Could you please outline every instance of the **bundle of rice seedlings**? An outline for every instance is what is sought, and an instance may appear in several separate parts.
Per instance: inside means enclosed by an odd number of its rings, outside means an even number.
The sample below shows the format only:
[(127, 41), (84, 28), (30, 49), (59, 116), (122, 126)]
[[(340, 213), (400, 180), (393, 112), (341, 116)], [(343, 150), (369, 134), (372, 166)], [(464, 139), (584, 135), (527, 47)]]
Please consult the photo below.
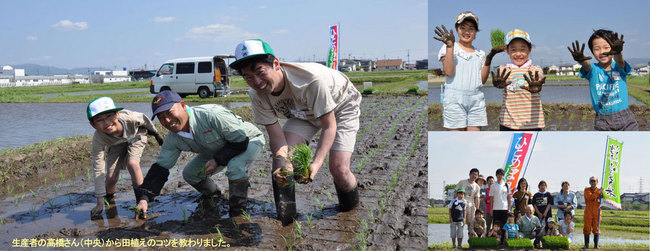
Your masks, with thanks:
[(469, 244), (471, 248), (497, 248), (499, 244), (499, 242), (496, 237), (487, 237), (483, 238), (475, 237), (470, 237), (468, 241)]
[(293, 153), (290, 158), (290, 161), (293, 167), (294, 177), (295, 181), (299, 183), (307, 183), (310, 175), (309, 166), (313, 159), (311, 148), (307, 144), (304, 143), (294, 146)]
[(491, 30), (490, 34), (491, 42), (492, 47), (503, 46), (505, 45), (505, 35), (503, 31), (499, 29), (495, 29), (497, 30)]

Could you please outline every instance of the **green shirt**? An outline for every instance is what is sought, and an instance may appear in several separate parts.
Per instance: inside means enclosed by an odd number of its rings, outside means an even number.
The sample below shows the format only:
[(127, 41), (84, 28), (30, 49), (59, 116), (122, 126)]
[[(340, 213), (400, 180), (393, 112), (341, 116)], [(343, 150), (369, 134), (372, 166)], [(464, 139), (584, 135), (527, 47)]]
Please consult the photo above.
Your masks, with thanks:
[(182, 151), (187, 151), (212, 155), (217, 154), (224, 146), (228, 142), (243, 142), (247, 136), (250, 142), (255, 141), (265, 142), (263, 134), (258, 128), (222, 106), (214, 104), (208, 104), (192, 107), (187, 107), (189, 118), (190, 130), (194, 139), (182, 137), (175, 133), (170, 131), (167, 135), (159, 156), (156, 161), (159, 165), (170, 170), (175, 165), (179, 156)]

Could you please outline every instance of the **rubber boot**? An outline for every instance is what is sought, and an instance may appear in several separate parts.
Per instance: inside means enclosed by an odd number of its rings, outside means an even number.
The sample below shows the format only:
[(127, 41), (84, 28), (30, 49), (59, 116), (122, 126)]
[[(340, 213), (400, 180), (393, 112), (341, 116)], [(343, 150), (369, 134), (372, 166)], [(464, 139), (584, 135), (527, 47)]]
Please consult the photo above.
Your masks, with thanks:
[(589, 234), (584, 234), (584, 243), (585, 243), (583, 248), (586, 249), (588, 249), (589, 245)]
[(594, 249), (598, 249), (599, 234), (594, 234)]
[(114, 196), (114, 194), (107, 194), (104, 196), (105, 202), (108, 202), (108, 205), (106, 205), (106, 212), (107, 218), (112, 219), (110, 218), (115, 218), (118, 214), (117, 208)]
[[(295, 185), (285, 185), (284, 187), (280, 187), (272, 177), (272, 182), (274, 198), (276, 209), (278, 215), (278, 219), (281, 221), (283, 226), (291, 224), (296, 217), (297, 213), (296, 213), (295, 190)], [(292, 177), (287, 177), (290, 184), (293, 179)]]
[(213, 196), (217, 196), (217, 197), (221, 196), (222, 193), (212, 179), (208, 177), (206, 177), (206, 178), (195, 184), (190, 184), (205, 197), (209, 198)]
[(229, 180), (229, 203), (230, 207), (229, 211), (230, 217), (234, 217), (238, 216), (242, 214), (243, 210), (245, 210), (247, 205), (247, 199), (248, 189), (250, 185), (249, 180)]
[(359, 202), (358, 183), (356, 185), (354, 189), (346, 192), (339, 188), (335, 182), (335, 186), (339, 202), (338, 209), (343, 212), (349, 211), (353, 209), (357, 206)]

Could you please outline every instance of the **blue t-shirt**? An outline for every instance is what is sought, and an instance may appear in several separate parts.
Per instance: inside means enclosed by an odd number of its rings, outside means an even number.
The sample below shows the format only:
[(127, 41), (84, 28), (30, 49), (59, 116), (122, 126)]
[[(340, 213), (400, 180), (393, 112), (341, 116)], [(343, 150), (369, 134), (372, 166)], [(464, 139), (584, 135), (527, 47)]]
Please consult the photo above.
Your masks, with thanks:
[(626, 81), (626, 75), (631, 72), (631, 66), (625, 61), (625, 69), (620, 68), (613, 60), (611, 67), (612, 70), (606, 71), (597, 63), (591, 63), (591, 70), (586, 73), (581, 69), (580, 72), (580, 76), (588, 80), (590, 85), (590, 92), (592, 105), (596, 113), (603, 114), (615, 113), (628, 108), (628, 93)]
[(517, 231), (519, 231), (519, 226), (516, 224), (510, 225), (512, 224), (507, 223), (505, 225), (504, 223), (503, 229), (507, 231), (508, 238), (516, 238), (517, 236)]

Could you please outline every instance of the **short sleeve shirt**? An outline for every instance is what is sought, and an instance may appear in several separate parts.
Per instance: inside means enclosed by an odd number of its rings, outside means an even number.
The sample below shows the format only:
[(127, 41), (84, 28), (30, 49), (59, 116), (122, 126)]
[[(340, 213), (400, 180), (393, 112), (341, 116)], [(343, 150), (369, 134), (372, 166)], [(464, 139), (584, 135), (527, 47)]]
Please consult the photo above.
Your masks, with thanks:
[(504, 224), (503, 229), (507, 231), (508, 237), (509, 238), (516, 238), (517, 236), (517, 231), (519, 231), (519, 226), (516, 224), (512, 224), (506, 223), (508, 224)]
[(580, 72), (580, 76), (588, 80), (590, 87), (590, 94), (592, 105), (596, 113), (601, 114), (606, 114), (618, 112), (629, 107), (628, 100), (628, 91), (626, 81), (626, 75), (631, 72), (631, 67), (626, 61), (625, 65), (625, 69), (623, 69), (614, 62), (612, 61), (611, 70), (605, 70), (599, 64), (591, 62), (591, 71), (585, 73), (581, 68)]
[[(526, 65), (519, 67), (509, 64), (510, 74), (507, 81), (509, 84), (503, 91), (503, 102), (500, 117), (500, 123), (508, 128), (520, 130), (523, 129), (536, 129), (545, 127), (545, 122), (540, 93), (532, 93), (522, 88), (528, 85), (524, 77), (530, 71), (542, 73), (542, 69), (538, 66)], [(507, 67), (501, 67), (498, 69), (504, 69)]]
[[(445, 88), (448, 88), (463, 91), (476, 91), (482, 86), (481, 73), (481, 69), (485, 61), (485, 52), (477, 49), (472, 53), (466, 51), (461, 48), (458, 43), (454, 43), (454, 61), (455, 65), (454, 76), (446, 76), (446, 81)], [(442, 56), (446, 56), (447, 45), (443, 45), (439, 51), (438, 56), (438, 60), (441, 60)]]
[(493, 198), (493, 206), (492, 210), (507, 210), (508, 208), (507, 196), (509, 192), (507, 186), (505, 185), (505, 181), (502, 181), (501, 185), (497, 182), (493, 183), (490, 189), (490, 194)]
[(260, 93), (252, 89), (249, 92), (253, 109), (255, 122), (264, 125), (270, 125), (276, 123), (278, 118), (288, 119), (293, 118), (304, 120), (317, 123), (318, 118), (334, 110), (341, 102), (345, 100), (346, 91), (352, 84), (347, 76), (340, 72), (316, 63), (288, 63), (282, 62), (281, 66), (284, 72), (284, 88), (279, 95)]
[[(547, 191), (543, 193), (539, 192), (537, 192), (533, 197), (533, 202), (537, 207), (538, 211), (539, 209), (541, 214), (542, 213), (547, 209), (545, 208), (549, 207), (554, 204), (553, 200), (553, 196)], [(549, 210), (547, 214), (544, 216), (548, 217), (552, 217), (552, 210)]]
[(470, 184), (468, 180), (466, 179), (462, 179), (464, 180), (459, 181), (456, 187), (459, 188), (463, 188), (465, 191), (465, 200), (467, 200), (468, 207), (469, 206), (474, 206), (474, 198), (479, 198), (480, 196), (480, 186), (475, 182)]
[(448, 206), (451, 210), (451, 214), (453, 222), (460, 222), (464, 220), (465, 209), (467, 204), (466, 200), (464, 198), (463, 200), (453, 199)]

